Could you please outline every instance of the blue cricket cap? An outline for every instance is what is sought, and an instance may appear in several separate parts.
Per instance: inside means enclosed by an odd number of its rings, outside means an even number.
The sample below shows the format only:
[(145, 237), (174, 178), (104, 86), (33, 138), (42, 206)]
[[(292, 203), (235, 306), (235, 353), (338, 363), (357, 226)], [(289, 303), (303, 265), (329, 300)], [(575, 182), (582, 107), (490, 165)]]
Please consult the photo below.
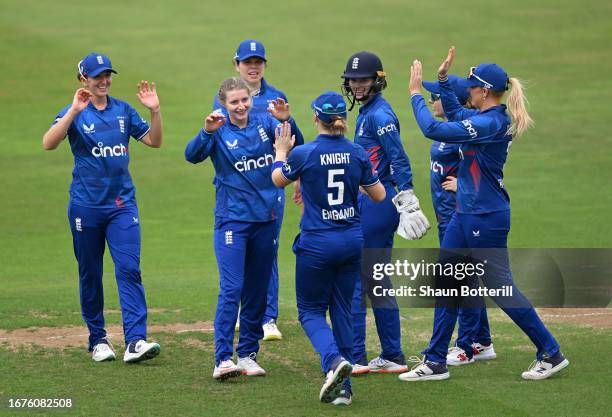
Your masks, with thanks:
[(509, 79), (505, 70), (496, 64), (492, 63), (479, 64), (477, 67), (471, 67), (469, 75), (467, 78), (468, 83), (470, 87), (483, 87), (500, 92), (508, 90), (508, 85)]
[[(457, 98), (461, 104), (465, 104), (469, 97), (469, 84), (467, 79), (453, 75), (448, 75), (448, 80), (452, 89), (457, 97)], [(423, 81), (422, 84), (425, 89), (430, 92), (434, 94), (440, 94), (440, 86), (438, 81), (433, 82), (427, 81)]]
[(260, 42), (255, 40), (245, 40), (239, 44), (234, 57), (237, 61), (243, 61), (248, 59), (252, 57), (257, 57), (262, 59), (266, 62), (266, 56), (265, 49), (264, 45)]
[(78, 70), (81, 75), (88, 77), (96, 77), (103, 72), (108, 71), (115, 73), (118, 73), (112, 67), (110, 59), (105, 55), (93, 52), (83, 58), (78, 64)]
[(342, 95), (336, 92), (328, 91), (319, 96), (311, 103), (311, 107), (314, 111), (316, 116), (321, 120), (326, 123), (332, 122), (334, 116), (346, 119), (347, 115), (347, 107)]

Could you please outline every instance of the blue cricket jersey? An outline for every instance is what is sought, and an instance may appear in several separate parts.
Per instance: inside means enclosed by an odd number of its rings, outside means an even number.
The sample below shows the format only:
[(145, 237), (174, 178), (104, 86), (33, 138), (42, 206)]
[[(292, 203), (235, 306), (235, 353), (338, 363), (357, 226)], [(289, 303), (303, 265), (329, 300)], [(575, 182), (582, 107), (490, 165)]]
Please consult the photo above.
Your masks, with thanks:
[[(278, 190), (273, 184), (271, 178), (271, 166), (274, 161), (274, 151), (275, 129), (280, 123), (269, 114), (249, 115), (248, 125), (244, 128), (233, 125), (228, 118), (223, 126), (211, 134), (202, 129), (196, 137), (189, 142), (185, 150), (185, 159), (193, 164), (201, 162), (210, 156), (215, 170), (216, 203), (215, 214), (217, 224), (227, 220), (250, 222), (265, 222), (274, 220), (276, 216), (274, 208), (277, 202)], [(292, 117), (290, 121), (291, 129), (296, 138), (296, 146), (303, 143), (303, 136)]]
[[(140, 116), (134, 108), (124, 101), (108, 96), (108, 104), (104, 110), (97, 110), (91, 101), (86, 108), (75, 117), (67, 132), (75, 163), (73, 171), (73, 178), (70, 188), (70, 201), (80, 206), (102, 208), (120, 207), (136, 204), (134, 186), (128, 170), (129, 160), (129, 136), (140, 141), (149, 131), (149, 125)], [(52, 124), (56, 124), (67, 112), (72, 105), (68, 105), (60, 111)]]
[[(267, 109), (272, 106), (272, 101), (282, 97), (287, 103), (288, 101), (286, 95), (280, 90), (269, 84), (262, 78), (260, 91), (255, 95), (252, 96), (252, 106), (250, 111), (250, 115), (257, 114), (257, 115), (267, 113)], [(221, 112), (227, 116), (227, 111), (221, 104), (218, 98), (218, 95), (215, 95), (213, 105), (213, 110)]]
[(410, 162), (403, 148), (400, 136), (400, 128), (399, 121), (391, 107), (381, 94), (377, 94), (372, 100), (360, 107), (359, 114), (356, 123), (355, 142), (362, 146), (368, 154), (373, 168), (383, 184), (391, 183), (401, 191), (413, 188)]
[(436, 214), (438, 223), (443, 224), (449, 221), (456, 209), (456, 193), (451, 191), (444, 190), (442, 184), (448, 176), (457, 177), (460, 158), (459, 150), (461, 145), (435, 141), (431, 144), (430, 157), (430, 184), (433, 207)]
[(344, 229), (355, 225), (359, 227), (358, 197), (360, 185), (367, 186), (374, 185), (379, 181), (377, 175), (373, 171), (368, 156), (362, 147), (355, 144), (343, 136), (337, 136), (320, 134), (313, 142), (292, 149), (287, 162), (282, 169), (282, 174), (291, 181), (301, 178), (301, 190), (304, 203), (304, 212), (301, 222), (301, 230), (306, 231), (339, 229)]
[(411, 102), (417, 123), (426, 137), (434, 140), (460, 144), (460, 163), (458, 172), (457, 213), (474, 214), (487, 213), (510, 209), (509, 198), (503, 182), (503, 169), (512, 140), (509, 130), (511, 121), (504, 105), (499, 105), (481, 112), (477, 110), (465, 109), (459, 102), (446, 80), (445, 82), (440, 82), (442, 105), (450, 122), (441, 122), (434, 119), (426, 105), (422, 95), (416, 94), (411, 97)]

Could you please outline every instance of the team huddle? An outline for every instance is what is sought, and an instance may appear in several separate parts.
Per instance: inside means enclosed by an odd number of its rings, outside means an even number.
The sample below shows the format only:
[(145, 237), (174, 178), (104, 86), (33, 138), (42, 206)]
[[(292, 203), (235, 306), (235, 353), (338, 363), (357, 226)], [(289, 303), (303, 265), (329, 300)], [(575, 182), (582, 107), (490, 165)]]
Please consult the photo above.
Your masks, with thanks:
[[(448, 365), (458, 366), (496, 358), (483, 297), (437, 297), (432, 338), (418, 363), (409, 368), (402, 348), (399, 308), (394, 297), (387, 295), (372, 306), (382, 352), (370, 361), (366, 349), (366, 298), (374, 295), (361, 274), (373, 260), (364, 254), (370, 249), (381, 249), (390, 260), (395, 232), (409, 241), (422, 238), (430, 227), (414, 191), (410, 162), (401, 142), (399, 120), (381, 92), (388, 86), (381, 59), (369, 51), (351, 55), (342, 74), (342, 94), (330, 91), (321, 94), (310, 104), (318, 136), (307, 142), (292, 115), (287, 97), (263, 79), (267, 60), (263, 43), (247, 39), (235, 50), (234, 65), (240, 76), (224, 79), (202, 128), (185, 148), (185, 160), (196, 165), (210, 158), (214, 167), (215, 205), (214, 248), (221, 280), (214, 322), (215, 365), (212, 377), (221, 381), (234, 377), (267, 375), (258, 358), (260, 340), (279, 340), (283, 337), (278, 327), (278, 250), (285, 203), (285, 187), (295, 181), (294, 201), (303, 207), (299, 233), (294, 240), (296, 300), (300, 324), (319, 356), (325, 379), (318, 399), (336, 405), (351, 405), (353, 394), (351, 375), (374, 373), (397, 373), (401, 382), (449, 379)], [(432, 201), (436, 215), (442, 259), (457, 258), (456, 248), (469, 249), (472, 255), (493, 247), (499, 250), (484, 281), (490, 287), (511, 289), (514, 301), (491, 297), (537, 346), (536, 359), (522, 375), (523, 379), (545, 379), (569, 365), (557, 342), (513, 281), (506, 250), (510, 223), (509, 198), (503, 183), (503, 168), (513, 139), (521, 135), (531, 124), (521, 83), (494, 63), (471, 67), (467, 79), (448, 74), (456, 51), (453, 46), (439, 68), (437, 82), (423, 81), (420, 61), (413, 61), (409, 88), (414, 116), (425, 137), (432, 140), (430, 172)], [(71, 104), (62, 109), (43, 138), (44, 149), (55, 149), (67, 135), (75, 161), (68, 213), (78, 267), (82, 316), (89, 329), (89, 349), (95, 362), (115, 360), (116, 353), (106, 334), (103, 312), (102, 265), (106, 242), (113, 258), (120, 297), (125, 343), (124, 362), (131, 363), (153, 358), (160, 353), (160, 344), (146, 341), (147, 306), (140, 271), (140, 225), (134, 187), (128, 170), (130, 137), (156, 149), (162, 145), (162, 116), (154, 82), (140, 81), (137, 98), (150, 112), (150, 125), (129, 104), (108, 95), (114, 69), (108, 56), (91, 52), (78, 63), (79, 87)], [(359, 107), (353, 140), (347, 139), (347, 112)], [(432, 115), (421, 93), (422, 86), (431, 93)], [(459, 333), (455, 345), (448, 349), (457, 320)], [(378, 282), (387, 290), (393, 287), (388, 276)], [(235, 327), (240, 332), (233, 361)], [(501, 101), (508, 89), (507, 106)]]

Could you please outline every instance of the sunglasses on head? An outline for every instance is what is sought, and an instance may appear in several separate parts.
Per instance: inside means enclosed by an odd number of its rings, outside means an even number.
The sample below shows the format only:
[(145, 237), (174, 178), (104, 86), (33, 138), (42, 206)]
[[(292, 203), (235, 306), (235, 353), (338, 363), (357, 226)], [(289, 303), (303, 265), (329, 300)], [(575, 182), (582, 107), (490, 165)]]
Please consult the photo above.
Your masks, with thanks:
[(484, 84), (484, 88), (492, 89), (493, 87), (493, 85), (481, 78), (475, 74), (475, 69), (478, 67), (470, 67), (468, 78), (473, 78)]
[(329, 103), (326, 103), (321, 106), (321, 110), (323, 113), (330, 114), (337, 114), (346, 112), (346, 104), (344, 103), (339, 103), (335, 106)]

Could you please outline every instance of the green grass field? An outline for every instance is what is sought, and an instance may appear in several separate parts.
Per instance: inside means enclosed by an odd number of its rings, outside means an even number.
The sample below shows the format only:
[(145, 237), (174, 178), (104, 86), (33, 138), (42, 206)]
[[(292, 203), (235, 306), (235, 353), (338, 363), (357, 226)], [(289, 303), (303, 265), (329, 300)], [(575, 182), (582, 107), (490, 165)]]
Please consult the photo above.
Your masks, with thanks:
[[(407, 90), (410, 61), (419, 57), (430, 80), (451, 44), (458, 48), (453, 72), (464, 76), (469, 66), (486, 61), (502, 64), (510, 74), (527, 80), (535, 128), (513, 144), (504, 181), (513, 201), (511, 247), (612, 247), (610, 136), (607, 126), (610, 116), (612, 51), (610, 47), (612, 3), (603, 0), (563, 1), (467, 2), (366, 1), (208, 2), (181, 0), (168, 3), (112, 0), (102, 3), (68, 1), (0, 0), (0, 202), (0, 329), (82, 326), (78, 301), (77, 274), (66, 213), (73, 158), (66, 142), (53, 152), (42, 151), (41, 138), (58, 111), (70, 101), (76, 88), (76, 62), (91, 50), (109, 54), (117, 71), (110, 94), (131, 102), (146, 116), (136, 99), (136, 83), (142, 78), (157, 81), (166, 132), (161, 150), (131, 146), (131, 170), (136, 186), (142, 225), (142, 268), (152, 324), (194, 323), (213, 319), (218, 287), (218, 275), (212, 245), (214, 195), (211, 163), (192, 166), (183, 160), (184, 146), (199, 130), (221, 80), (235, 74), (230, 62), (237, 43), (251, 37), (265, 42), (269, 59), (266, 79), (287, 93), (294, 115), (306, 137), (315, 137), (308, 103), (322, 91), (338, 88), (347, 57), (359, 50), (371, 50), (381, 55), (390, 84), (385, 94), (400, 118), (404, 143), (411, 160), (417, 193), (429, 218), (434, 219), (429, 197), (429, 142), (421, 136), (412, 115)], [(493, 313), (492, 329), (499, 360), (451, 371), (450, 381), (415, 384), (399, 383), (394, 376), (370, 376), (354, 380), (354, 405), (341, 410), (316, 401), (322, 380), (317, 358), (297, 321), (293, 280), (294, 258), (289, 246), (298, 229), (299, 209), (287, 205), (280, 252), (282, 342), (262, 345), (261, 362), (270, 376), (221, 384), (212, 381), (214, 341), (211, 332), (155, 333), (151, 337), (163, 345), (158, 359), (133, 367), (119, 362), (94, 365), (84, 348), (11, 347), (0, 341), (0, 415), (12, 415), (7, 398), (73, 397), (75, 405), (71, 411), (48, 410), (48, 415), (175, 416), (199, 415), (304, 416), (324, 415), (381, 416), (471, 415), (562, 416), (609, 415), (612, 378), (603, 361), (609, 356), (612, 330), (558, 322), (550, 325), (572, 364), (560, 377), (538, 383), (520, 381), (520, 374), (534, 356), (528, 339), (498, 311)], [(413, 356), (426, 346), (431, 330), (431, 310), (402, 309), (405, 353)], [(119, 309), (112, 264), (107, 258), (105, 280), (107, 309)], [(396, 240), (397, 247), (437, 247), (437, 233), (431, 233), (419, 242)], [(374, 356), (379, 348), (374, 328), (370, 325), (368, 344)], [(120, 324), (119, 314), (108, 314), (108, 324)], [(19, 410), (13, 415), (45, 415), (41, 412)]]

